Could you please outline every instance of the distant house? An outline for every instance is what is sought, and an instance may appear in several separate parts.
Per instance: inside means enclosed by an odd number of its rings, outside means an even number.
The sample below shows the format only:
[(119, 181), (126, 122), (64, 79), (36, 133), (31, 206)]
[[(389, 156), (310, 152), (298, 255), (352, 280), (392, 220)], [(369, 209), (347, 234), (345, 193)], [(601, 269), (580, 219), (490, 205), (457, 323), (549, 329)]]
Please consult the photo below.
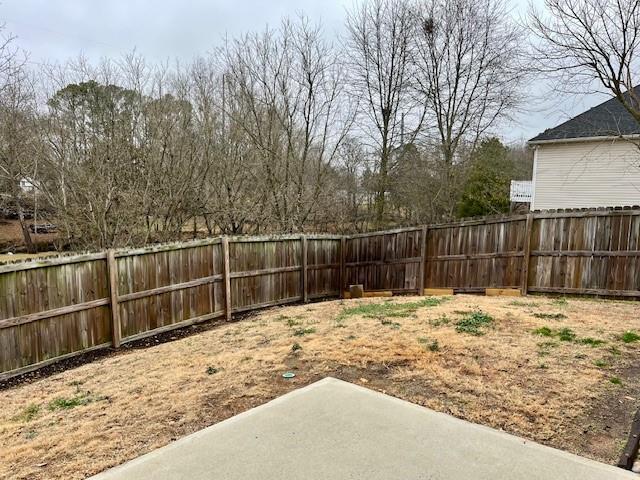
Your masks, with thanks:
[(534, 162), (531, 195), (531, 210), (606, 207), (640, 205), (640, 126), (617, 99), (611, 99), (571, 119), (532, 138), (528, 143), (534, 150)]
[(23, 193), (30, 193), (34, 191), (35, 187), (34, 181), (30, 178), (26, 177), (24, 177), (19, 180), (19, 186)]

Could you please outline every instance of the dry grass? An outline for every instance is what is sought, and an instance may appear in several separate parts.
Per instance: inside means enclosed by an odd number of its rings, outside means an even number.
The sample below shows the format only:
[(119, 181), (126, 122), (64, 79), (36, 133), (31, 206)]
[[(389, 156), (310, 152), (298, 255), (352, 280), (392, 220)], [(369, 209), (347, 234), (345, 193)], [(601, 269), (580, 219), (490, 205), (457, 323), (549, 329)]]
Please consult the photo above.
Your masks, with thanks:
[[(199, 334), (144, 349), (125, 351), (34, 382), (0, 391), (0, 477), (21, 479), (82, 478), (123, 462), (328, 374), (359, 383), (425, 406), (607, 462), (614, 462), (622, 445), (640, 390), (637, 378), (639, 342), (624, 343), (619, 336), (626, 331), (640, 331), (640, 303), (578, 300), (562, 302), (537, 296), (524, 299), (456, 296), (437, 306), (415, 306), (424, 297), (338, 301), (273, 309), (236, 323), (225, 324)], [(481, 326), (480, 336), (457, 331), (456, 324), (468, 311), (481, 311), (493, 317), (493, 322)], [(293, 381), (283, 380), (280, 374), (292, 368), (298, 374)], [(534, 313), (562, 313), (566, 318), (536, 318)], [(576, 334), (572, 341), (559, 340), (562, 328)], [(359, 308), (346, 315), (344, 309), (373, 304), (382, 306)], [(388, 307), (399, 303), (413, 303), (413, 308)], [(553, 336), (533, 334), (536, 329)], [(621, 386), (610, 382), (619, 377)]]

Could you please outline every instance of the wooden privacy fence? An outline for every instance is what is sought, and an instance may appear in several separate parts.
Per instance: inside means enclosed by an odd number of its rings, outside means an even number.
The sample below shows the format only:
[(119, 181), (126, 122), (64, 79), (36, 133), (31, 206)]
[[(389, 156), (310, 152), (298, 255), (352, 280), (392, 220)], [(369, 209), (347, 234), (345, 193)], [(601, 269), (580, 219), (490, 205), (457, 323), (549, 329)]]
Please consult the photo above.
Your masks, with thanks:
[(316, 298), (338, 296), (341, 266), (340, 247), (343, 237), (327, 235), (221, 238), (129, 250), (110, 250), (106, 252), (0, 266), (0, 380), (82, 353), (122, 344), (177, 328), (217, 318), (230, 318), (232, 313)]
[(226, 237), (130, 250), (119, 250), (0, 266), (0, 380), (85, 352), (121, 344), (188, 325), (217, 318), (231, 319), (231, 314), (269, 306), (338, 296), (350, 284), (363, 284), (366, 290), (391, 290), (397, 293), (422, 293), (424, 288), (449, 288), (457, 292), (481, 292), (488, 288), (519, 288), (523, 293), (532, 292), (640, 297), (640, 210), (542, 212), (508, 217), (475, 219), (452, 223), (347, 236), (327, 235), (297, 235), (270, 237)]

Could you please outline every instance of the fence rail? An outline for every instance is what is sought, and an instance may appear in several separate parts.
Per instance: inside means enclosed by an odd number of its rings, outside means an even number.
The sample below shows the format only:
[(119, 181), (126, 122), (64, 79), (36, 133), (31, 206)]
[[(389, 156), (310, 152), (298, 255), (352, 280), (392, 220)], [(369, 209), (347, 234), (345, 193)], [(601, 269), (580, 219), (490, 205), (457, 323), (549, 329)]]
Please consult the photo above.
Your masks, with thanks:
[(543, 212), (500, 218), (473, 219), (450, 223), (347, 236), (329, 235), (301, 235), (218, 238), (33, 261), (0, 266), (0, 380), (82, 353), (125, 343), (181, 327), (218, 318), (230, 320), (233, 313), (301, 301), (338, 297), (348, 284), (363, 284), (366, 290), (391, 290), (397, 293), (422, 293), (424, 288), (451, 288), (457, 292), (480, 292), (487, 288), (518, 288), (524, 292), (640, 297), (640, 210), (561, 212)]

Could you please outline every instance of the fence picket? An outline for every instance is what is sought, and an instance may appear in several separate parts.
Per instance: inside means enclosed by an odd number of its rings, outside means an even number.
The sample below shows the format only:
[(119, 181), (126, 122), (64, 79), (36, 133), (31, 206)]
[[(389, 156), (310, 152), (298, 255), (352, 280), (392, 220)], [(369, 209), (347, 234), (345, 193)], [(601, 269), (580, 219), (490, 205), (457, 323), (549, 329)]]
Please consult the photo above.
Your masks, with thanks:
[(119, 307), (118, 296), (118, 280), (117, 265), (114, 250), (111, 249), (107, 251), (107, 269), (109, 277), (110, 307), (112, 323), (111, 327), (112, 335), (112, 344), (114, 348), (119, 348), (121, 341), (121, 327)]

